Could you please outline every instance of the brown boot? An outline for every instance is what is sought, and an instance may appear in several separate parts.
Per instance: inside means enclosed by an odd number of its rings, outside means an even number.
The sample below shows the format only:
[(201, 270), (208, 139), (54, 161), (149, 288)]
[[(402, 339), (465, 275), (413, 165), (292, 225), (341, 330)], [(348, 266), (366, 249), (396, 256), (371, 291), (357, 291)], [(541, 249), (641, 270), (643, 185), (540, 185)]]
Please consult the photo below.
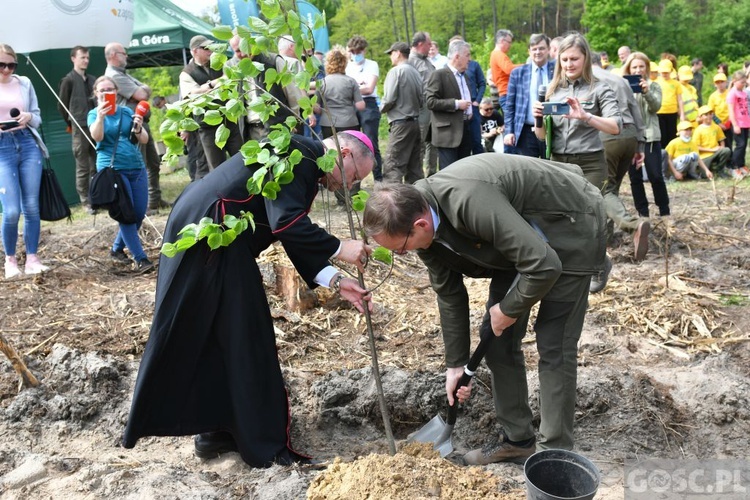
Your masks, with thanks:
[(641, 220), (638, 224), (637, 228), (634, 234), (634, 256), (636, 261), (642, 261), (646, 256), (648, 249), (648, 237), (650, 229), (650, 222), (647, 220)]
[(498, 462), (512, 462), (521, 464), (536, 451), (535, 443), (536, 439), (532, 438), (529, 444), (523, 447), (511, 444), (503, 431), (500, 436), (492, 439), (489, 443), (485, 444), (482, 448), (473, 450), (464, 455), (464, 460), (467, 465), (485, 465)]

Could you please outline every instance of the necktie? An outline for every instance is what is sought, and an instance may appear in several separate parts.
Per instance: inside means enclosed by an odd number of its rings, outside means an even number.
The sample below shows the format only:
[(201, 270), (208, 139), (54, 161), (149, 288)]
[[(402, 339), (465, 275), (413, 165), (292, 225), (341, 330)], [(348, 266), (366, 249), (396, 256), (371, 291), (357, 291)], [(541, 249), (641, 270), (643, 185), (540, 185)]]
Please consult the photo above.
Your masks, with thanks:
[(543, 71), (541, 67), (537, 67), (536, 72), (536, 86), (534, 98), (533, 100), (536, 101), (538, 100), (539, 92), (539, 88), (543, 85), (544, 81)]

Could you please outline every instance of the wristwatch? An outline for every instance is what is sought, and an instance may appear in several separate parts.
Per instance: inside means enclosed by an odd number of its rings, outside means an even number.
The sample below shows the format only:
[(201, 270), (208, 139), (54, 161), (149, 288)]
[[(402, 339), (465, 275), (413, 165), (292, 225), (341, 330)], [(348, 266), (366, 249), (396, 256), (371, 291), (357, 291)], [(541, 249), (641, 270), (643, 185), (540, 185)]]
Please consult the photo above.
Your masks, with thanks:
[(331, 284), (331, 288), (337, 293), (339, 293), (341, 288), (341, 282), (344, 278), (345, 277), (343, 273), (338, 273), (333, 280)]

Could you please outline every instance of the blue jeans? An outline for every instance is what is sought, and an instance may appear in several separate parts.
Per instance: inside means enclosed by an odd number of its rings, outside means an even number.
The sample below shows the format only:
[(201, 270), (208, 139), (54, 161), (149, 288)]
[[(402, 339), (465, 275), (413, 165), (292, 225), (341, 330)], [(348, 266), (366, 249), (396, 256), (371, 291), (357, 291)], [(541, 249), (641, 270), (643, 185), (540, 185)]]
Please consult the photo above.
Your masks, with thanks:
[(365, 110), (357, 112), (362, 132), (371, 140), (374, 149), (375, 163), (373, 169), (373, 176), (376, 181), (382, 181), (383, 177), (382, 166), (382, 160), (379, 148), (379, 128), (381, 116), (375, 97), (363, 98), (366, 106)]
[(148, 177), (145, 168), (138, 169), (118, 170), (124, 182), (125, 187), (133, 203), (134, 209), (139, 222), (128, 224), (119, 223), (119, 230), (115, 239), (112, 249), (117, 252), (121, 251), (127, 246), (133, 258), (137, 262), (147, 258), (138, 235), (138, 231), (146, 212), (148, 200)]
[(39, 194), (42, 170), (42, 153), (31, 132), (27, 128), (13, 132), (0, 133), (0, 202), (3, 210), (2, 221), (2, 238), (5, 254), (9, 256), (15, 256), (18, 237), (18, 224), (21, 212), (24, 216), (24, 240), (27, 254), (36, 254), (40, 235)]

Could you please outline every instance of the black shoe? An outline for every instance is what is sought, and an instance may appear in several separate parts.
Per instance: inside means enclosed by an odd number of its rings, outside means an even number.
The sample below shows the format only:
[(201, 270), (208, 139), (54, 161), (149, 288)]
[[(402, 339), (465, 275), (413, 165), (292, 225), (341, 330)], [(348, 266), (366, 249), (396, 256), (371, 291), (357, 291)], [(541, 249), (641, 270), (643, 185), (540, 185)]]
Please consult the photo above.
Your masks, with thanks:
[(592, 277), (590, 285), (590, 293), (597, 293), (601, 291), (606, 287), (607, 283), (612, 267), (612, 263), (609, 256), (605, 256), (605, 265), (604, 269), (593, 276)]
[(110, 259), (114, 262), (118, 264), (131, 265), (131, 259), (125, 254), (123, 250), (115, 251), (110, 249)]
[(137, 262), (135, 267), (136, 271), (140, 272), (141, 273), (145, 273), (150, 271), (154, 269), (154, 264), (146, 258), (142, 259)]
[(229, 432), (209, 432), (196, 435), (194, 439), (195, 456), (204, 459), (210, 459), (219, 457), (223, 453), (238, 451), (237, 444)]

